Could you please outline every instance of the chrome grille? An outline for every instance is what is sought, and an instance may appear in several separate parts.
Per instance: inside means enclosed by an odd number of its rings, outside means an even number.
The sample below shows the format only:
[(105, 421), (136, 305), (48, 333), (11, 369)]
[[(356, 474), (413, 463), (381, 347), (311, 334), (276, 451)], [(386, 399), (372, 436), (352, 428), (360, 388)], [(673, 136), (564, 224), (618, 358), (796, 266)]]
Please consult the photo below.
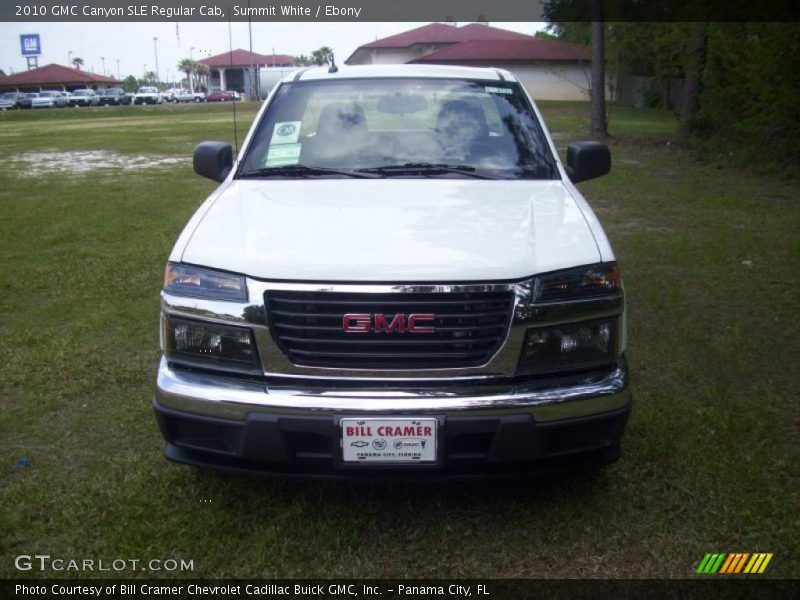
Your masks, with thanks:
[[(511, 291), (492, 292), (400, 293), (355, 293), (269, 290), (264, 294), (271, 333), (277, 345), (292, 363), (301, 366), (356, 369), (427, 369), (473, 367), (483, 365), (497, 352), (506, 336), (513, 310), (514, 297)], [(348, 333), (343, 330), (343, 316), (354, 313), (374, 315), (382, 313), (390, 323), (397, 314), (434, 314), (433, 333), (388, 332)]]

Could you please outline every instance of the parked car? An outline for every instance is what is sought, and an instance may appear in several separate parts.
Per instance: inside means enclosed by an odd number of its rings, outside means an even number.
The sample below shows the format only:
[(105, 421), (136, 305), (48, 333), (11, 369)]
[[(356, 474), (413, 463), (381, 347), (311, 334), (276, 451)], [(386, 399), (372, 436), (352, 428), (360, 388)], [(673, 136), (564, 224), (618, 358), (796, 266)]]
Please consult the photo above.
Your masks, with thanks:
[(74, 107), (82, 106), (86, 107), (91, 106), (99, 106), (99, 96), (95, 90), (89, 89), (79, 89), (73, 91), (69, 100), (71, 106), (76, 106)]
[(17, 109), (21, 108), (20, 102), (24, 102), (25, 98), (24, 94), (17, 92), (7, 92), (0, 95), (0, 110)]
[(221, 102), (234, 101), (239, 100), (237, 93), (229, 91), (213, 91), (206, 96), (206, 102)]
[(139, 88), (134, 97), (134, 104), (162, 104), (164, 101), (163, 97), (156, 87), (145, 86)]
[(206, 94), (202, 92), (198, 91), (192, 92), (185, 90), (176, 93), (172, 101), (176, 103), (181, 102), (193, 102), (198, 103), (206, 101)]
[(22, 97), (19, 98), (18, 103), (19, 108), (24, 109), (28, 109), (32, 108), (32, 101), (34, 97), (38, 96), (38, 93), (26, 92), (28, 93), (22, 93)]
[(626, 356), (626, 305), (619, 268), (606, 234), (576, 184), (608, 173), (611, 163), (607, 145), (594, 141), (569, 144), (564, 165), (533, 101), (515, 74), (501, 69), (412, 65), (310, 69), (283, 79), (254, 122), (239, 156), (225, 142), (203, 142), (194, 149), (194, 171), (221, 184), (188, 222), (168, 259), (161, 298), (162, 356), (158, 370), (154, 407), (169, 459), (184, 464), (240, 471), (331, 477), (498, 475), (609, 463), (617, 458), (631, 403)]
[(44, 91), (39, 93), (37, 98), (32, 99), (32, 108), (62, 108), (68, 106), (68, 97), (64, 95), (67, 92), (59, 91)]
[(123, 99), (126, 95), (124, 89), (117, 87), (114, 87), (103, 90), (99, 95), (99, 103), (102, 105), (119, 105), (124, 103)]
[(183, 91), (178, 88), (172, 88), (163, 92), (162, 91), (162, 95), (164, 102), (174, 103), (178, 103), (176, 96)]

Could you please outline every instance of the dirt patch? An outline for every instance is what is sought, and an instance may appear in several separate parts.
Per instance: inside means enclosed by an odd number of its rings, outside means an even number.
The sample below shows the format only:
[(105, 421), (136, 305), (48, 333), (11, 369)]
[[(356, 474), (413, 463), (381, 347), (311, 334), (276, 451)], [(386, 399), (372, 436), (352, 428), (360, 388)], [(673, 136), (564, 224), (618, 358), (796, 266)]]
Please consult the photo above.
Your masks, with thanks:
[(135, 171), (158, 168), (182, 164), (189, 164), (190, 159), (183, 156), (159, 155), (129, 155), (106, 151), (97, 150), (95, 151), (51, 151), (31, 152), (12, 157), (10, 161), (18, 164), (19, 174), (28, 177), (36, 177), (52, 173), (58, 173), (70, 175), (80, 175), (97, 170)]

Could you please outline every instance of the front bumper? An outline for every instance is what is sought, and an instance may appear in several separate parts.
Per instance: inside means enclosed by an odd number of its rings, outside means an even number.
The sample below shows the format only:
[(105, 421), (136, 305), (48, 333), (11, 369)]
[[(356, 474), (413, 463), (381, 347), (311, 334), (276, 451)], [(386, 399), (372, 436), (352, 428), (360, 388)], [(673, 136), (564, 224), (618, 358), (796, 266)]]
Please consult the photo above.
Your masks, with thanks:
[[(175, 462), (235, 471), (323, 477), (396, 476), (448, 477), (481, 476), (543, 471), (610, 462), (618, 457), (619, 443), (631, 406), (626, 363), (623, 358), (613, 371), (555, 384), (544, 381), (465, 387), (420, 384), (416, 387), (358, 387), (344, 388), (315, 384), (269, 385), (263, 380), (230, 377), (171, 367), (163, 358), (158, 373), (154, 410), (166, 444), (166, 456)], [(430, 465), (353, 466), (342, 463), (338, 419), (343, 416), (386, 416), (390, 415), (435, 416), (439, 421), (438, 461)]]

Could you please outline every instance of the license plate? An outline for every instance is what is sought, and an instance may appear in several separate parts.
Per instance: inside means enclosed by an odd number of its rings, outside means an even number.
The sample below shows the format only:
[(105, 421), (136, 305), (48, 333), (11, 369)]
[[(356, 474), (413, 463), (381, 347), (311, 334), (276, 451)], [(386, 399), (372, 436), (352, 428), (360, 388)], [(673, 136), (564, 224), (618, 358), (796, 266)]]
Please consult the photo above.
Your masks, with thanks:
[(433, 418), (345, 418), (340, 421), (342, 437), (343, 461), (347, 463), (431, 463), (437, 460), (437, 420)]

